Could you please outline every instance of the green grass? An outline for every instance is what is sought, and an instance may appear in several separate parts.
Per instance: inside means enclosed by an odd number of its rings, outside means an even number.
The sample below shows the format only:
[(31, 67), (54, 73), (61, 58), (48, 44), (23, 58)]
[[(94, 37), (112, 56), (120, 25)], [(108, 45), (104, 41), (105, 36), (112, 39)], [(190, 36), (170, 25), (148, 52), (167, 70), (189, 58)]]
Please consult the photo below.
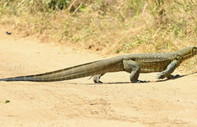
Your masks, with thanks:
[(197, 18), (196, 14), (197, 10), (197, 1), (193, 0), (122, 0), (118, 1), (114, 0), (97, 0), (93, 1), (87, 0), (42, 0), (0, 0), (0, 23), (4, 25), (12, 24), (18, 32), (33, 36), (36, 35), (46, 42), (50, 40), (63, 44), (73, 44), (83, 48), (97, 51), (101, 51), (105, 53), (118, 53), (151, 52), (167, 52), (172, 51), (193, 45), (193, 46), (197, 46)]

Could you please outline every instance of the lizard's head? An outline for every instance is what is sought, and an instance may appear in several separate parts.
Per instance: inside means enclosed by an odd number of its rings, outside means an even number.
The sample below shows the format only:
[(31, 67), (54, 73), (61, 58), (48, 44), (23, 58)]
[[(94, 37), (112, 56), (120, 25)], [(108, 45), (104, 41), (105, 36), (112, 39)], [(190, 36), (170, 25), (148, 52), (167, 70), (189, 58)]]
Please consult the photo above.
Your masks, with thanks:
[(182, 57), (182, 60), (185, 60), (192, 57), (193, 56), (197, 54), (197, 47), (189, 47), (185, 48), (179, 51), (179, 55), (183, 56)]
[(192, 54), (195, 55), (197, 54), (197, 47), (192, 47)]

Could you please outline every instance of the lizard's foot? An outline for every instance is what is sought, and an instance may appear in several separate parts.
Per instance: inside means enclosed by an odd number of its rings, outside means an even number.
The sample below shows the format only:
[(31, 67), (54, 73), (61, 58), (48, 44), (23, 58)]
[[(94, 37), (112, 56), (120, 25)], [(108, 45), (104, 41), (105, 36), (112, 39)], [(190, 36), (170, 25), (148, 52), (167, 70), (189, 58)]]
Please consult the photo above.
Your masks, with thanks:
[(132, 83), (146, 83), (150, 81), (148, 81), (136, 80), (137, 81), (132, 81)]
[(100, 81), (100, 77), (98, 76), (94, 76), (93, 79), (94, 83), (101, 84), (104, 82)]
[(165, 72), (162, 72), (157, 75), (157, 79), (164, 79), (166, 77)]
[(99, 81), (94, 80), (93, 79), (94, 83), (100, 84), (104, 83), (103, 82), (99, 80)]
[(175, 79), (181, 77), (178, 73), (177, 75), (171, 75), (166, 78), (170, 79)]
[(176, 74), (178, 75), (172, 75), (166, 76), (164, 72), (162, 72), (158, 74), (157, 79), (164, 79), (166, 77), (168, 79), (175, 79), (180, 77), (180, 75)]
[(93, 79), (94, 83), (101, 84), (104, 82), (100, 81), (101, 76), (105, 74), (100, 74), (98, 75), (93, 76)]

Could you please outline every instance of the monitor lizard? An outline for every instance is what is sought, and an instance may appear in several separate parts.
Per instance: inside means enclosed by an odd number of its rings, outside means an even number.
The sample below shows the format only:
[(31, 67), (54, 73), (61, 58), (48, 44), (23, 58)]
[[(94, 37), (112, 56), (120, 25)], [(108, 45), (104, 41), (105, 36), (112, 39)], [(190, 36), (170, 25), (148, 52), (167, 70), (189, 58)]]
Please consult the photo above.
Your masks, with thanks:
[(130, 73), (130, 80), (132, 83), (143, 82), (143, 81), (138, 80), (139, 74), (142, 73), (159, 72), (157, 78), (160, 79), (168, 78), (168, 79), (173, 77), (171, 74), (183, 61), (187, 59), (192, 57), (197, 54), (197, 47), (187, 47), (183, 49), (178, 51), (167, 53), (150, 53), (132, 54), (128, 54), (111, 58), (96, 61), (83, 64), (55, 71), (39, 74), (23, 76), (13, 77), (0, 79), (0, 81), (24, 81), (43, 82), (47, 82), (58, 81), (67, 80), (85, 77), (89, 76), (93, 76), (93, 81), (96, 83), (102, 83), (99, 78), (106, 73), (110, 72), (114, 72), (125, 71), (129, 73)]

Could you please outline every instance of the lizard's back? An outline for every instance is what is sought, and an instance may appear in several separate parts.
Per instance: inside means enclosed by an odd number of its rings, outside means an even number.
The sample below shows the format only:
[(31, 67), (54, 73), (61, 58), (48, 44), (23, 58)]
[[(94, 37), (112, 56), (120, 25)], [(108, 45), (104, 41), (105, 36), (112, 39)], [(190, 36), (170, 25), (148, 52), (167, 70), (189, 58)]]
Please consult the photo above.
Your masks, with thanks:
[(129, 59), (134, 61), (138, 63), (140, 67), (141, 70), (139, 71), (142, 73), (159, 72), (160, 72), (166, 69), (166, 68), (172, 60), (176, 54), (174, 53), (149, 53), (145, 54), (141, 53), (143, 54), (128, 54), (124, 56), (124, 59)]

